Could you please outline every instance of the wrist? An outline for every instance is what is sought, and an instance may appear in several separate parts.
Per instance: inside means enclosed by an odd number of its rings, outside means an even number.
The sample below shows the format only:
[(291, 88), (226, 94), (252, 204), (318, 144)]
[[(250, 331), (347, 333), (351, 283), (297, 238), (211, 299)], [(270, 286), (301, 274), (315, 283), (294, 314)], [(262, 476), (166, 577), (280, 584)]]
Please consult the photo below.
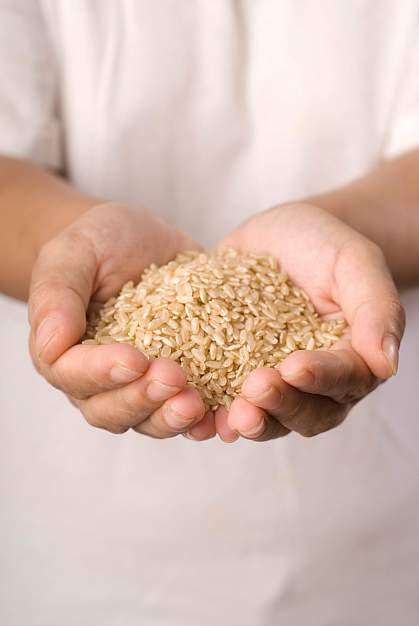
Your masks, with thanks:
[(419, 231), (419, 221), (417, 207), (411, 198), (404, 197), (400, 190), (400, 181), (397, 179), (388, 181), (379, 167), (369, 174), (341, 188), (306, 198), (304, 202), (317, 205), (378, 245), (384, 253), (394, 279), (400, 288), (418, 284), (418, 258), (416, 242)]
[(351, 222), (351, 211), (354, 205), (357, 205), (359, 194), (354, 185), (349, 185), (344, 187), (332, 190), (304, 199), (303, 201), (322, 208), (339, 219), (351, 226), (354, 226)]

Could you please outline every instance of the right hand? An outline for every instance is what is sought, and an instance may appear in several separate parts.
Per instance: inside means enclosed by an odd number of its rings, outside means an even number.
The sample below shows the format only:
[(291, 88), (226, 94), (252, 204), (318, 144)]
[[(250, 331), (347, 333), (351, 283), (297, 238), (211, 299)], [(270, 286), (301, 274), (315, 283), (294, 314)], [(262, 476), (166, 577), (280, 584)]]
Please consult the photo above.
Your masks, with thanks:
[(153, 262), (159, 265), (166, 263), (180, 251), (197, 247), (196, 243), (184, 233), (169, 226), (145, 210), (133, 210), (121, 205), (109, 203), (93, 207), (43, 246), (34, 267), (29, 297), (30, 345), (31, 355), (36, 368), (51, 384), (65, 392), (82, 413), (89, 424), (116, 433), (122, 433), (131, 428), (140, 433), (158, 438), (171, 437), (193, 429), (194, 439), (205, 439), (215, 435), (213, 413), (205, 413), (204, 405), (197, 391), (186, 383), (186, 377), (180, 365), (169, 359), (159, 359), (149, 362), (146, 356), (130, 345), (116, 344), (98, 346), (80, 344), (86, 325), (86, 311), (89, 304), (100, 306), (119, 291), (123, 284), (129, 280), (139, 280), (142, 271)]

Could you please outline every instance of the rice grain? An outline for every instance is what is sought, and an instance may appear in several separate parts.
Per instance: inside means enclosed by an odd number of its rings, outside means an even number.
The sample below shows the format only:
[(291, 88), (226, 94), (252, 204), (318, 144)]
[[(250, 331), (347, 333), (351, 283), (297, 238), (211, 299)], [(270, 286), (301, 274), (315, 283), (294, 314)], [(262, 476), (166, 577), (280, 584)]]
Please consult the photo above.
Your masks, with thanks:
[(346, 325), (343, 320), (321, 320), (307, 294), (291, 282), (273, 257), (243, 254), (231, 249), (181, 253), (167, 265), (159, 267), (153, 264), (145, 270), (137, 286), (131, 280), (125, 284), (117, 297), (112, 297), (99, 312), (89, 316), (84, 343), (101, 345), (115, 343), (127, 343), (142, 351), (151, 359), (159, 357), (171, 358), (182, 366), (190, 384), (197, 388), (207, 406), (213, 409), (219, 406), (229, 407), (234, 398), (239, 395), (242, 383), (250, 372), (257, 367), (277, 367), (292, 351), (328, 348), (341, 337)]

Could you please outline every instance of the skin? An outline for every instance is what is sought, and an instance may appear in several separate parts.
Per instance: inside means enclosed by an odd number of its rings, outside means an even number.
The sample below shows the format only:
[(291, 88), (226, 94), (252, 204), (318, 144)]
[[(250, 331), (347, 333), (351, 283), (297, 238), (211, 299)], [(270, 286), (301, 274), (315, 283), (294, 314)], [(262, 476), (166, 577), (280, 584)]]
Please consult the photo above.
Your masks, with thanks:
[(29, 299), (30, 349), (35, 367), (51, 384), (65, 392), (82, 413), (89, 424), (119, 435), (131, 428), (137, 432), (157, 438), (172, 437), (187, 430), (199, 421), (203, 421), (201, 428), (206, 436), (205, 425), (214, 418), (205, 413), (204, 405), (197, 391), (186, 383), (185, 374), (179, 365), (170, 359), (157, 359), (151, 362), (140, 352), (128, 345), (108, 345), (104, 346), (82, 345), (78, 343), (85, 331), (87, 306), (98, 308), (126, 282), (131, 279), (138, 280), (143, 270), (153, 262), (164, 264), (182, 249), (190, 249), (197, 246), (190, 237), (170, 227), (146, 211), (136, 211), (120, 205), (104, 204), (91, 208), (42, 248), (34, 267)]
[[(292, 430), (308, 437), (332, 428), (342, 422), (353, 404), (397, 370), (398, 348), (404, 329), (404, 314), (382, 250), (375, 244), (348, 225), (354, 213), (354, 227), (373, 237), (391, 260), (391, 271), (400, 284), (416, 284), (418, 277), (418, 246), (412, 245), (419, 240), (419, 186), (413, 175), (406, 182), (403, 172), (418, 163), (418, 152), (389, 163), (349, 186), (306, 202), (275, 207), (248, 220), (221, 243), (250, 251), (271, 253), (278, 257), (292, 279), (306, 290), (322, 315), (345, 315), (351, 330), (331, 351), (301, 352), (290, 355), (278, 369), (261, 369), (252, 373), (244, 383), (242, 397), (235, 401), (229, 413), (220, 409), (215, 416), (206, 412), (196, 392), (186, 385), (182, 369), (171, 360), (161, 359), (151, 362), (128, 345), (88, 346), (78, 345), (85, 328), (85, 312), (88, 305), (98, 306), (130, 279), (138, 280), (142, 270), (152, 262), (165, 263), (180, 250), (197, 246), (187, 235), (169, 226), (145, 210), (135, 210), (82, 195), (59, 178), (28, 163), (0, 158), (0, 213), (2, 221), (0, 255), (0, 290), (25, 299), (32, 270), (29, 304), (31, 354), (36, 368), (50, 383), (64, 391), (92, 425), (120, 434), (129, 428), (160, 439), (182, 433), (196, 440), (208, 439), (217, 431), (224, 441), (234, 441), (239, 435), (258, 441), (284, 436)], [(398, 209), (403, 206), (403, 226)], [(387, 220), (377, 219), (385, 212)], [(315, 204), (323, 203), (326, 211)]]
[(403, 154), (397, 158), (379, 163), (371, 172), (343, 187), (310, 198), (306, 201), (321, 207), (373, 241), (383, 250), (389, 267), (398, 287), (414, 286), (419, 284), (419, 160), (419, 149)]
[[(288, 434), (284, 426), (308, 436), (324, 431), (339, 424), (353, 405), (380, 382), (388, 377), (377, 361), (379, 350), (379, 336), (384, 337), (392, 372), (397, 370), (397, 343), (404, 325), (403, 312), (389, 285), (380, 292), (384, 300), (362, 312), (369, 320), (366, 326), (359, 316), (349, 317), (340, 292), (323, 284), (321, 298), (310, 282), (305, 288), (320, 311), (327, 313), (333, 303), (340, 307), (352, 326), (348, 338), (334, 345), (333, 352), (297, 353), (287, 358), (277, 372), (273, 370), (254, 371), (243, 385), (242, 397), (233, 404), (229, 418), (223, 409), (217, 413), (217, 427), (221, 437), (227, 442), (233, 441), (241, 434), (258, 441)], [(288, 207), (279, 207), (258, 216), (235, 231), (229, 241), (239, 245), (244, 240), (249, 249), (258, 250), (258, 232), (264, 238), (278, 223), (276, 242), (269, 241), (269, 249), (297, 279), (297, 260), (293, 252), (299, 249), (304, 258), (306, 253), (303, 242), (310, 246), (315, 242), (307, 240), (304, 234), (295, 233), (295, 217), (299, 221), (303, 213), (321, 207), (377, 244), (384, 253), (386, 261), (399, 288), (419, 285), (419, 150), (413, 150), (391, 160), (382, 162), (364, 176), (340, 188), (294, 203), (290, 208), (295, 212), (286, 219)], [(363, 259), (362, 275), (365, 279), (366, 268), (377, 268), (380, 275), (380, 252), (354, 237), (353, 242), (362, 247), (366, 253), (359, 252), (358, 259)], [(346, 273), (348, 282), (358, 281), (355, 256), (350, 247), (339, 253), (340, 267), (339, 274)], [(313, 268), (318, 271), (318, 261), (325, 262), (325, 249), (330, 243), (337, 244), (340, 238), (334, 235), (328, 242), (324, 242), (325, 248), (319, 247), (319, 258), (313, 257)], [(284, 232), (293, 237), (293, 248), (286, 253), (283, 246)], [(373, 304), (378, 293), (373, 281), (370, 285)], [(310, 274), (304, 272), (298, 278), (299, 284), (304, 287), (304, 278)], [(333, 277), (339, 268), (326, 264)], [(381, 318), (372, 323), (374, 311), (380, 311)], [(388, 339), (387, 328), (393, 327), (389, 335), (396, 337), (396, 343)], [(320, 245), (322, 233), (318, 232), (315, 238)], [(369, 366), (373, 377), (369, 378), (365, 365)], [(371, 351), (375, 337), (375, 356)], [(292, 374), (300, 369), (299, 375), (293, 378)], [(362, 360), (356, 360), (354, 349)], [(290, 390), (290, 385), (303, 394)], [(304, 233), (306, 220), (302, 219)], [(384, 301), (388, 314), (382, 308)]]
[(186, 385), (185, 376), (179, 365), (167, 359), (160, 359), (150, 363), (146, 357), (130, 346), (117, 345), (93, 347), (77, 345), (85, 330), (85, 312), (88, 304), (99, 307), (129, 279), (139, 278), (144, 268), (152, 262), (165, 263), (181, 250), (198, 246), (187, 234), (169, 226), (145, 210), (134, 210), (80, 193), (61, 178), (30, 163), (0, 156), (0, 292), (28, 301), (31, 356), (36, 369), (54, 386), (64, 391), (91, 425), (115, 433), (122, 433), (129, 429), (158, 438), (171, 437), (185, 431), (199, 421), (203, 439), (215, 432), (213, 414), (206, 414), (203, 403), (195, 390)]
[(44, 244), (57, 235), (70, 224), (91, 207), (101, 202), (101, 199), (81, 194), (65, 182), (62, 178), (27, 162), (0, 156), (0, 291), (16, 298), (27, 300), (33, 266)]
[(340, 424), (354, 404), (397, 370), (397, 354), (404, 327), (404, 317), (396, 289), (381, 250), (373, 243), (319, 207), (301, 203), (281, 206), (255, 216), (231, 234), (222, 242), (236, 248), (257, 253), (267, 252), (280, 260), (282, 267), (294, 282), (305, 290), (322, 316), (346, 318), (349, 325), (348, 333), (329, 350), (298, 351), (288, 356), (277, 369), (262, 368), (253, 371), (243, 385), (241, 397), (234, 401), (228, 414), (223, 409), (216, 413), (217, 430), (225, 442), (235, 441), (237, 434), (259, 441), (280, 437), (292, 431), (308, 437), (319, 434)]

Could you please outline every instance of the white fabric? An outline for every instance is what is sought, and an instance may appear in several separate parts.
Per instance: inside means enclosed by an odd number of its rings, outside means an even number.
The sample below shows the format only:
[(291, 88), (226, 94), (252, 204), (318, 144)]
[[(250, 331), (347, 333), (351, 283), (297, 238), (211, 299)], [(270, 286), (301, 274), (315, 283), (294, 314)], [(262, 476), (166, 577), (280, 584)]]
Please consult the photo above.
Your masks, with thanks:
[[(116, 437), (88, 427), (64, 398), (35, 374), (27, 355), (25, 309), (5, 298), (0, 301), (0, 499), (0, 623), (5, 626), (307, 626), (417, 625), (419, 617), (419, 541), (419, 405), (415, 388), (419, 362), (419, 321), (418, 290), (405, 295), (409, 321), (399, 376), (363, 401), (339, 429), (308, 441), (295, 435), (262, 445), (244, 441), (229, 447), (215, 440), (198, 445), (182, 438), (159, 442), (132, 434)], [(0, 0), (0, 152), (28, 157), (66, 171), (76, 186), (102, 197), (147, 206), (209, 244), (251, 214), (276, 203), (334, 187), (365, 172), (382, 157), (419, 144), (419, 61), (415, 52), (419, 4), (412, 0), (377, 0), (347, 2), (304, 0), (298, 2), (206, 0), (43, 0), (39, 5), (29, 0)]]

